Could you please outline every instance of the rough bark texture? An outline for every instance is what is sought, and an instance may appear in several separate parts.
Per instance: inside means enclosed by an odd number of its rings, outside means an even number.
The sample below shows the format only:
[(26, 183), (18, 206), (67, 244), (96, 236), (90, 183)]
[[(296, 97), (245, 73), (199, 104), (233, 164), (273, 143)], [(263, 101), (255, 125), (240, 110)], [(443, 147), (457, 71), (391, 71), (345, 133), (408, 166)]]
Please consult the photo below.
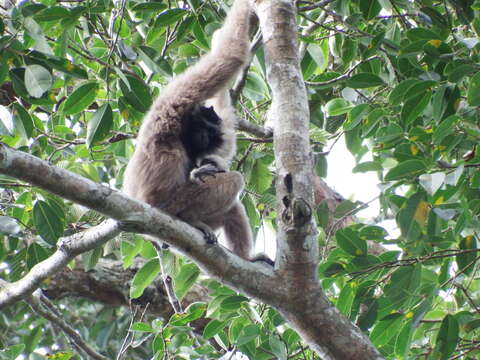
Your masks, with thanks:
[(295, 6), (290, 0), (259, 0), (257, 4), (257, 13), (264, 41), (268, 80), (272, 91), (272, 107), (269, 112), (274, 128), (274, 144), (277, 172), (276, 189), (280, 216), (278, 221), (276, 270), (281, 274), (282, 280), (280, 284), (281, 291), (286, 300), (280, 303), (277, 308), (318, 354), (324, 359), (383, 359), (367, 337), (326, 299), (318, 281), (316, 270), (319, 258), (314, 221), (311, 215), (314, 204), (313, 189), (314, 182), (308, 132), (309, 117), (307, 96), (299, 65), (298, 48), (296, 38)]
[[(217, 244), (207, 244), (199, 231), (143, 203), (134, 200), (123, 194), (51, 165), (32, 156), (0, 144), (0, 173), (26, 181), (45, 190), (88, 207), (116, 220), (120, 220), (126, 224), (121, 229), (160, 237), (173, 247), (196, 262), (207, 274), (238, 291), (277, 308), (290, 323), (323, 359), (341, 359), (372, 360), (383, 359), (364, 334), (346, 318), (325, 298), (316, 275), (318, 260), (318, 246), (312, 214), (314, 203), (312, 166), (308, 133), (309, 114), (306, 94), (299, 67), (296, 37), (295, 8), (292, 2), (285, 0), (259, 0), (256, 6), (263, 35), (269, 80), (273, 98), (271, 114), (275, 124), (274, 132), (275, 152), (277, 163), (277, 191), (279, 211), (278, 257), (275, 269), (265, 264), (247, 262)], [(0, 308), (5, 305), (28, 297), (46, 277), (59, 271), (75, 256), (102, 244), (120, 231), (114, 221), (107, 222), (102, 226), (60, 241), (55, 254), (38, 264), (23, 278), (13, 284), (0, 280)], [(115, 291), (103, 295), (108, 298), (125, 296), (120, 292)]]

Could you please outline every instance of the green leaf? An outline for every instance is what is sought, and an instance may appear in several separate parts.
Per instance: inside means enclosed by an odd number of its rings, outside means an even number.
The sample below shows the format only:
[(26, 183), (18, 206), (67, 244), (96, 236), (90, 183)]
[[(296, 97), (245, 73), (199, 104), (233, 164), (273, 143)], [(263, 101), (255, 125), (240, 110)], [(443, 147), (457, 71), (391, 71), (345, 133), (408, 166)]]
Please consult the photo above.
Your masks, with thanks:
[(87, 108), (96, 98), (97, 95), (98, 85), (96, 82), (86, 82), (77, 87), (67, 99), (63, 106), (63, 112), (67, 115), (72, 115), (80, 112)]
[(354, 283), (350, 282), (347, 282), (342, 289), (338, 297), (336, 304), (336, 306), (340, 312), (341, 312), (348, 317), (350, 317), (350, 314), (353, 303), (355, 299), (355, 294), (356, 292), (354, 287)]
[(346, 85), (353, 88), (367, 88), (379, 86), (384, 85), (384, 83), (382, 79), (378, 76), (374, 74), (370, 73), (360, 73), (353, 76), (346, 81)]
[(433, 142), (436, 144), (440, 144), (448, 135), (452, 134), (455, 130), (455, 124), (461, 120), (460, 116), (455, 115), (451, 115), (445, 119), (440, 122), (440, 123), (435, 129), (433, 133)]
[(387, 317), (377, 323), (373, 329), (370, 335), (371, 340), (375, 346), (379, 347), (388, 343), (398, 332), (398, 328), (402, 322), (403, 318), (402, 314), (397, 313), (386, 316)]
[(365, 117), (371, 110), (371, 107), (367, 104), (359, 104), (350, 110), (347, 117), (347, 121), (343, 124), (344, 130), (347, 131), (351, 130), (357, 126)]
[(392, 308), (396, 311), (402, 310), (418, 300), (418, 290), (420, 289), (420, 285), (422, 270), (422, 266), (418, 264), (414, 266), (401, 267), (394, 271), (388, 284), (384, 288), (384, 294), (391, 303)]
[(53, 80), (51, 75), (49, 71), (43, 67), (39, 65), (28, 65), (25, 70), (25, 82), (26, 88), (29, 94), (35, 98), (39, 98), (47, 91), (51, 88)]
[(283, 360), (287, 360), (287, 351), (284, 343), (275, 335), (271, 335), (269, 338), (269, 342), (270, 348), (276, 359)]
[(415, 176), (424, 172), (427, 170), (427, 166), (425, 162), (420, 160), (413, 159), (411, 160), (407, 160), (400, 163), (396, 166), (387, 172), (385, 176), (385, 181), (393, 181), (400, 180), (406, 178), (410, 179)]
[(465, 274), (470, 275), (475, 267), (475, 263), (477, 258), (477, 254), (474, 250), (477, 249), (477, 241), (473, 235), (469, 235), (462, 238), (459, 245), (460, 250), (472, 250), (471, 252), (461, 253), (456, 255), (456, 261), (458, 266), (458, 270)]
[(14, 124), (12, 116), (10, 110), (6, 107), (2, 105), (0, 105), (0, 135), (2, 135), (13, 136), (14, 130)]
[(25, 349), (25, 344), (17, 344), (15, 345), (9, 346), (9, 347), (3, 350), (2, 349), (2, 353), (6, 356), (6, 359), (17, 359)]
[(414, 85), (420, 83), (420, 81), (416, 79), (406, 79), (399, 83), (392, 91), (389, 96), (389, 103), (394, 106), (399, 104), (403, 100), (405, 95), (410, 88)]
[(216, 319), (213, 319), (206, 325), (204, 329), (203, 336), (206, 340), (214, 336), (224, 329), (226, 325), (226, 321), (220, 321)]
[(412, 122), (423, 113), (430, 101), (432, 94), (431, 92), (427, 92), (419, 99), (414, 98), (406, 102), (402, 108), (401, 117), (404, 124), (409, 124)]
[(220, 307), (224, 310), (229, 311), (233, 311), (237, 310), (237, 312), (240, 308), (242, 303), (247, 302), (248, 302), (248, 298), (238, 295), (233, 295), (235, 296), (230, 296), (226, 298), (221, 302)]
[(411, 343), (412, 339), (413, 331), (412, 322), (408, 321), (398, 333), (395, 343), (395, 353), (398, 358), (402, 359), (406, 358), (406, 355)]
[(258, 325), (254, 324), (249, 324), (243, 328), (238, 337), (238, 338), (234, 339), (235, 342), (237, 346), (240, 346), (249, 342), (257, 338), (261, 333), (261, 331)]
[(455, 316), (449, 314), (444, 317), (441, 326), (436, 339), (435, 352), (439, 355), (438, 359), (445, 360), (449, 358), (451, 354), (452, 355), (456, 348), (459, 340), (459, 325), (457, 320)]
[(71, 17), (71, 13), (65, 8), (60, 6), (50, 6), (39, 12), (35, 14), (34, 19), (41, 22), (50, 21), (55, 21), (60, 20)]
[(144, 264), (140, 270), (138, 270), (133, 279), (130, 290), (130, 298), (134, 299), (140, 297), (147, 286), (149, 286), (156, 278), (160, 271), (159, 263), (157, 258), (149, 260), (146, 264)]
[(423, 40), (430, 40), (435, 39), (442, 40), (442, 39), (438, 34), (437, 32), (434, 32), (425, 28), (421, 28), (417, 27), (419, 28), (415, 28), (408, 30), (406, 34), (408, 38), (412, 41)]
[(33, 130), (34, 126), (32, 118), (28, 112), (18, 103), (14, 103), (14, 108), (18, 117), (19, 117), (25, 131), (27, 138), (31, 138), (33, 134)]
[(87, 135), (86, 142), (87, 148), (91, 148), (93, 144), (99, 141), (104, 139), (107, 134), (109, 133), (113, 126), (113, 113), (110, 104), (107, 103), (101, 106), (95, 113), (88, 123), (87, 131)]
[(376, 0), (360, 0), (360, 2), (359, 6), (364, 18), (367, 20), (370, 20), (376, 17), (380, 12), (382, 8), (378, 1)]
[(64, 221), (62, 217), (58, 215), (58, 210), (53, 209), (48, 203), (39, 200), (35, 204), (33, 208), (33, 219), (36, 229), (41, 237), (51, 245), (55, 245), (59, 237), (63, 234), (64, 226)]
[(361, 239), (358, 233), (350, 228), (345, 228), (337, 231), (335, 235), (336, 240), (338, 245), (346, 252), (354, 256), (362, 256), (367, 254), (367, 245), (366, 241)]
[(138, 12), (155, 12), (163, 10), (168, 7), (165, 3), (161, 2), (142, 2), (144, 3), (139, 3), (135, 4), (132, 8), (133, 11)]
[(177, 8), (172, 8), (174, 9), (170, 9), (163, 12), (156, 18), (154, 27), (165, 27), (173, 24), (182, 18), (188, 12), (183, 9)]
[(184, 264), (181, 268), (179, 273), (175, 277), (175, 291), (178, 298), (182, 299), (184, 295), (188, 292), (191, 287), (195, 282), (200, 274), (199, 268), (194, 264)]
[(354, 173), (360, 173), (372, 171), (382, 171), (383, 169), (382, 165), (379, 163), (374, 161), (371, 161), (367, 162), (361, 163), (355, 166), (352, 171)]
[(342, 98), (337, 98), (329, 101), (328, 102), (325, 106), (326, 112), (329, 116), (335, 116), (344, 114), (351, 110), (353, 106), (350, 102)]
[(480, 72), (477, 72), (471, 79), (469, 83), (467, 95), (467, 100), (469, 105), (472, 106), (480, 106)]
[(153, 332), (154, 330), (150, 325), (142, 322), (138, 322), (134, 324), (133, 325), (131, 329), (134, 331), (145, 332)]
[(130, 105), (138, 111), (145, 113), (144, 112), (148, 111), (152, 103), (152, 98), (148, 86), (141, 80), (131, 75), (125, 75), (128, 81), (128, 85), (122, 81), (119, 82), (120, 87), (126, 99)]

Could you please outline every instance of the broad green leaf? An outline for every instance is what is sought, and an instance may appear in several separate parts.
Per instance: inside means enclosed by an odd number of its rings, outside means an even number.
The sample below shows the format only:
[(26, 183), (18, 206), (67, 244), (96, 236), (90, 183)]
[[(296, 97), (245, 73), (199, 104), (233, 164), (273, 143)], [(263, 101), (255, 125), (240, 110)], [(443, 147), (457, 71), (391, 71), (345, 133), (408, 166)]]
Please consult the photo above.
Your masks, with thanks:
[(276, 359), (281, 360), (287, 360), (287, 351), (284, 343), (275, 335), (271, 335), (269, 338), (269, 342), (270, 348)]
[(155, 27), (165, 27), (173, 24), (179, 20), (185, 15), (188, 13), (183, 9), (177, 8), (172, 8), (174, 9), (169, 9), (159, 14), (155, 21)]
[(423, 40), (428, 40), (435, 39), (442, 40), (442, 39), (438, 34), (437, 32), (434, 32), (428, 29), (418, 27), (408, 30), (406, 34), (408, 38), (412, 41)]
[(382, 171), (383, 169), (382, 165), (377, 162), (373, 161), (369, 161), (367, 162), (361, 163), (355, 166), (352, 170), (353, 173), (360, 173), (372, 171)]
[(141, 80), (131, 75), (125, 75), (128, 81), (128, 85), (122, 81), (119, 82), (120, 87), (126, 99), (130, 105), (138, 111), (145, 113), (144, 112), (148, 111), (152, 103), (152, 98), (149, 89), (145, 83)]
[(77, 87), (70, 95), (65, 102), (63, 106), (63, 112), (67, 115), (72, 115), (80, 112), (86, 109), (96, 98), (98, 88), (98, 84), (95, 82), (86, 82)]
[(448, 81), (454, 83), (460, 82), (464, 77), (472, 74), (475, 73), (476, 69), (474, 65), (472, 64), (461, 64), (455, 68), (449, 73), (448, 77)]
[(132, 8), (133, 11), (138, 12), (150, 12), (155, 11), (155, 12), (163, 10), (168, 7), (165, 3), (161, 2), (144, 2), (142, 3), (136, 3)]
[(13, 136), (14, 130), (14, 124), (11, 112), (10, 111), (6, 106), (0, 105), (0, 135), (2, 135)]
[[(412, 340), (413, 330), (412, 321), (408, 321), (407, 323), (403, 325), (402, 329), (399, 331), (395, 341), (395, 353), (398, 358), (404, 359), (410, 346)], [(411, 313), (407, 313), (408, 316)]]
[(417, 294), (420, 287), (420, 283), (422, 271), (422, 266), (418, 264), (414, 266), (401, 267), (394, 271), (390, 279), (389, 283), (385, 286), (384, 291), (386, 297), (391, 302), (392, 306), (395, 311), (401, 311), (410, 304), (415, 302), (419, 299)]
[(381, 6), (377, 0), (360, 0), (359, 6), (364, 18), (368, 20), (370, 20), (374, 18), (379, 14), (381, 10)]
[(448, 314), (442, 321), (442, 323), (436, 339), (435, 351), (438, 355), (440, 360), (445, 360), (449, 358), (453, 353), (456, 349), (459, 338), (459, 325), (457, 320), (455, 316)]
[(367, 104), (361, 104), (356, 106), (350, 110), (347, 117), (347, 121), (343, 124), (344, 130), (347, 131), (351, 130), (357, 126), (365, 117), (371, 110), (371, 107)]
[(337, 231), (335, 235), (336, 240), (338, 245), (345, 251), (351, 255), (356, 256), (362, 256), (367, 254), (367, 245), (366, 241), (361, 239), (358, 233), (350, 228), (345, 228)]
[(249, 324), (243, 328), (239, 335), (235, 340), (236, 345), (239, 346), (247, 343), (255, 339), (262, 334), (261, 333), (259, 326), (255, 324)]
[(312, 43), (313, 44), (309, 44), (307, 49), (310, 55), (313, 59), (317, 65), (317, 71), (322, 72), (324, 71), (328, 64), (328, 47), (324, 46), (320, 46)]
[(379, 226), (373, 225), (367, 225), (360, 230), (360, 238), (366, 240), (382, 240), (388, 235), (387, 231), (383, 228)]
[(385, 181), (393, 181), (400, 180), (406, 178), (410, 179), (415, 176), (426, 171), (427, 167), (424, 161), (418, 160), (412, 159), (414, 160), (407, 160), (400, 163), (396, 166), (387, 172), (385, 176)]
[(111, 107), (109, 103), (107, 103), (98, 108), (93, 116), (88, 123), (87, 130), (87, 134), (86, 143), (88, 148), (90, 148), (97, 142), (104, 139), (107, 134), (109, 133), (112, 128), (113, 124), (113, 113)]
[(353, 88), (367, 88), (379, 86), (384, 85), (384, 83), (382, 79), (378, 76), (374, 74), (370, 73), (360, 73), (353, 76), (346, 81), (346, 85)]
[(409, 124), (412, 122), (423, 113), (429, 103), (432, 96), (432, 92), (426, 92), (421, 98), (417, 99), (413, 98), (406, 102), (402, 108), (401, 117), (404, 124)]
[(355, 298), (356, 289), (354, 285), (354, 282), (347, 282), (341, 290), (336, 303), (336, 306), (340, 312), (341, 312), (349, 318), (350, 314), (353, 302)]
[(221, 302), (220, 307), (224, 310), (229, 311), (233, 311), (237, 310), (237, 312), (240, 308), (242, 303), (247, 302), (248, 302), (248, 298), (238, 295), (233, 295), (235, 296), (230, 296), (226, 298)]
[(406, 203), (397, 214), (397, 221), (403, 236), (410, 240), (415, 240), (419, 237), (421, 229), (426, 225), (429, 209), (429, 205), (425, 199), (425, 194), (422, 192), (416, 192), (408, 199)]
[(157, 258), (153, 258), (143, 265), (141, 269), (137, 271), (132, 281), (130, 291), (130, 298), (134, 299), (140, 297), (147, 286), (149, 286), (157, 277), (160, 272), (160, 268), (159, 263)]
[(29, 269), (30, 269), (35, 265), (48, 258), (49, 254), (49, 252), (39, 244), (37, 243), (33, 243), (28, 247), (27, 254), (27, 264)]
[(467, 99), (469, 105), (472, 106), (480, 106), (480, 72), (477, 72), (471, 79), (468, 86)]
[(374, 345), (378, 347), (387, 344), (397, 333), (398, 329), (401, 324), (403, 320), (403, 314), (396, 313), (387, 316), (387, 317), (377, 323), (370, 334), (370, 338)]
[(226, 325), (226, 321), (221, 321), (216, 319), (212, 319), (205, 327), (203, 332), (203, 336), (206, 340), (214, 336), (224, 329)]
[(406, 79), (399, 83), (391, 92), (389, 96), (389, 103), (392, 105), (398, 105), (404, 99), (405, 95), (410, 88), (416, 84), (420, 83), (420, 81), (416, 79)]
[(328, 102), (325, 106), (326, 111), (329, 117), (330, 116), (335, 116), (344, 114), (351, 110), (353, 106), (350, 102), (344, 99), (340, 98), (336, 98), (329, 101)]
[(133, 331), (146, 332), (153, 332), (154, 330), (150, 325), (142, 322), (138, 322), (134, 324), (133, 325), (131, 328)]
[(14, 108), (18, 117), (19, 117), (25, 131), (27, 138), (31, 138), (33, 134), (33, 130), (34, 126), (33, 121), (31, 116), (25, 109), (25, 108), (18, 103), (14, 103)]
[(415, 83), (407, 89), (402, 99), (404, 103), (408, 101), (413, 99), (418, 101), (419, 97), (420, 97), (428, 91), (431, 91), (432, 89), (437, 83), (436, 81), (428, 80), (427, 81), (423, 81)]
[(35, 14), (34, 19), (40, 22), (52, 21), (56, 21), (71, 17), (71, 13), (65, 8), (60, 6), (50, 6), (39, 12)]
[(175, 283), (174, 281), (175, 288), (175, 292), (178, 298), (182, 299), (184, 295), (188, 292), (191, 287), (195, 282), (200, 274), (199, 268), (194, 264), (184, 264), (181, 268), (179, 273), (175, 277)]
[(469, 235), (462, 238), (459, 245), (460, 250), (464, 250), (467, 252), (461, 253), (456, 255), (456, 260), (458, 267), (459, 271), (467, 275), (471, 274), (474, 269), (477, 258), (477, 253), (473, 250), (477, 249), (477, 241), (473, 235)]
[(51, 88), (53, 80), (51, 75), (49, 71), (42, 66), (38, 65), (28, 65), (25, 70), (25, 82), (26, 88), (29, 94), (35, 98), (39, 98), (47, 91)]
[(51, 245), (55, 245), (59, 237), (63, 234), (64, 226), (64, 220), (51, 205), (46, 202), (40, 200), (35, 203), (33, 210), (33, 220), (37, 231), (42, 238)]
[(433, 133), (433, 142), (436, 144), (440, 144), (446, 137), (454, 132), (456, 123), (460, 122), (461, 118), (460, 117), (456, 115), (452, 115), (445, 119), (440, 122), (440, 123), (435, 129)]

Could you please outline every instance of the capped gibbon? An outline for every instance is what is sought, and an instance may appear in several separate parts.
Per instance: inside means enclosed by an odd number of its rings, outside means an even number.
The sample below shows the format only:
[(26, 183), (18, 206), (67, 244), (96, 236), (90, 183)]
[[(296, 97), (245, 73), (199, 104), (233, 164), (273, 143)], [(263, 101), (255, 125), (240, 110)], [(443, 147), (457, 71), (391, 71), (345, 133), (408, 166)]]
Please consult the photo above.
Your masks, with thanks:
[(244, 207), (237, 198), (244, 185), (243, 178), (239, 172), (227, 170), (235, 151), (235, 116), (228, 92), (228, 83), (247, 62), (249, 51), (249, 28), (250, 6), (248, 0), (235, 0), (223, 26), (214, 33), (211, 51), (199, 59), (197, 63), (176, 78), (164, 88), (146, 116), (140, 129), (134, 154), (126, 168), (123, 189), (130, 196), (148, 203), (178, 217), (203, 231), (208, 241), (214, 239), (212, 230), (223, 227), (228, 248), (245, 259), (251, 259), (252, 235)]

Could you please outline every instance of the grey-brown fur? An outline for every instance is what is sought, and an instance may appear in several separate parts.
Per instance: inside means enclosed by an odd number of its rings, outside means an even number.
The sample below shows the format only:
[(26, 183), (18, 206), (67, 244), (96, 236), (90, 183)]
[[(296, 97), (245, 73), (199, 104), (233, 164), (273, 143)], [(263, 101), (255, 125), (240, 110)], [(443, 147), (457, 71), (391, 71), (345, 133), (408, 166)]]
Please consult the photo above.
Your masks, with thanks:
[(235, 119), (227, 91), (228, 82), (244, 65), (248, 58), (249, 46), (248, 36), (250, 9), (248, 0), (236, 0), (224, 24), (214, 35), (211, 51), (200, 59), (197, 63), (165, 87), (146, 116), (138, 134), (136, 149), (125, 171), (123, 190), (131, 196), (160, 208), (204, 230), (224, 227), (228, 248), (244, 258), (249, 259), (251, 255), (252, 243), (252, 236), (244, 208), (237, 198), (244, 185), (242, 175), (234, 171), (221, 172), (204, 178), (204, 182), (189, 180), (191, 164), (182, 143), (179, 138), (182, 128), (182, 120), (195, 104), (201, 104), (208, 100), (208, 106), (213, 105), (216, 112), (222, 119), (223, 146), (211, 154), (221, 168), (225, 171), (235, 151)]

